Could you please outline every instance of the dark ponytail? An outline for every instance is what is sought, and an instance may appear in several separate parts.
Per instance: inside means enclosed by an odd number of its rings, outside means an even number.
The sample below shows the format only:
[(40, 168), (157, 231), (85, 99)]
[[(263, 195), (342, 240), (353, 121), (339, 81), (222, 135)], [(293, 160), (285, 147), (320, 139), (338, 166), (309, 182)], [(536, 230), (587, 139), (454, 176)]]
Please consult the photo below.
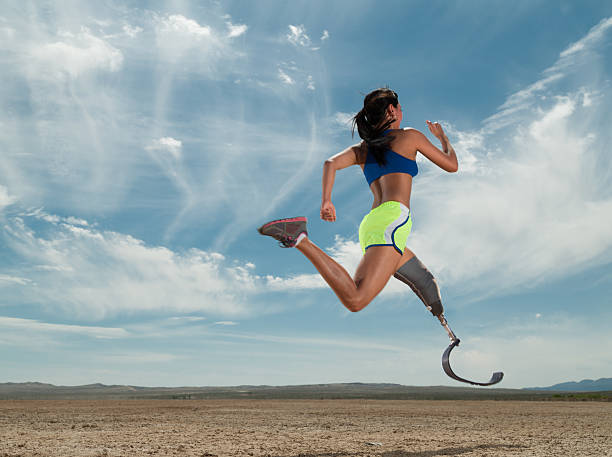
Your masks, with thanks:
[(367, 95), (364, 100), (364, 106), (353, 118), (352, 132), (353, 136), (356, 128), (360, 137), (364, 140), (370, 152), (374, 155), (376, 161), (380, 166), (385, 165), (386, 161), (384, 156), (385, 150), (389, 149), (390, 144), (393, 139), (393, 135), (383, 135), (383, 132), (389, 128), (394, 121), (387, 118), (387, 108), (390, 104), (397, 108), (398, 102), (398, 98), (395, 92), (387, 88), (382, 88), (373, 91)]

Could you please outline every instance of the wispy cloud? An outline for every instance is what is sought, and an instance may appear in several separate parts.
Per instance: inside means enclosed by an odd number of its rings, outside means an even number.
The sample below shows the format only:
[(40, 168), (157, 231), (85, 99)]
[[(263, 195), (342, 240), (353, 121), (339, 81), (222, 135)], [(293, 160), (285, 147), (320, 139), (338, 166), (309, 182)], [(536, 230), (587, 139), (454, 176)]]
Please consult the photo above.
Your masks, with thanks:
[(245, 33), (247, 29), (247, 25), (234, 25), (230, 22), (226, 22), (229, 32), (218, 30), (210, 25), (200, 23), (193, 19), (180, 14), (156, 16), (154, 22), (157, 46), (161, 53), (162, 59), (175, 64), (181, 62), (180, 66), (169, 69), (174, 72), (195, 71), (215, 78), (219, 73), (223, 74), (225, 70), (219, 66), (220, 63), (241, 56), (232, 46), (232, 39)]
[(123, 32), (129, 37), (134, 38), (138, 35), (143, 32), (144, 28), (137, 26), (133, 26), (129, 24), (124, 24), (122, 28)]
[(496, 130), (515, 123), (527, 115), (525, 111), (537, 105), (548, 95), (547, 91), (556, 83), (572, 74), (578, 74), (578, 78), (588, 74), (589, 63), (593, 62), (597, 57), (591, 53), (604, 43), (608, 32), (612, 25), (612, 18), (605, 18), (590, 30), (585, 36), (562, 51), (557, 61), (551, 66), (545, 69), (541, 78), (527, 87), (509, 96), (496, 113), (483, 121), (483, 130), (489, 134), (493, 134)]
[[(417, 179), (413, 198), (415, 223), (409, 244), (446, 284), (453, 284), (464, 290), (486, 295), (502, 293), (517, 287), (529, 287), (612, 260), (612, 239), (604, 228), (612, 224), (612, 197), (606, 185), (611, 174), (610, 167), (601, 166), (607, 137), (592, 127), (591, 119), (611, 119), (608, 89), (600, 85), (600, 78), (593, 72), (594, 62), (601, 57), (595, 51), (603, 42), (611, 21), (605, 20), (561, 54), (561, 58), (545, 72), (543, 78), (509, 97), (497, 113), (484, 121), (482, 130), (472, 132), (451, 131), (459, 155), (460, 173), (456, 176), (431, 175), (427, 171)], [(422, 192), (419, 179), (438, 189), (434, 194)], [(574, 80), (571, 86), (556, 84), (571, 74)], [(599, 94), (597, 103), (590, 98), (593, 93)], [(447, 236), (448, 227), (452, 227), (453, 236)], [(488, 287), (495, 283), (494, 292)]]
[(37, 320), (7, 317), (0, 317), (0, 328), (9, 329), (16, 329), (24, 331), (32, 330), (42, 332), (50, 332), (74, 334), (78, 334), (98, 338), (124, 338), (129, 336), (129, 332), (122, 328), (110, 327), (102, 327), (78, 325), (66, 324), (60, 324), (41, 322)]
[(0, 211), (7, 206), (11, 205), (12, 204), (16, 201), (16, 197), (12, 196), (8, 193), (8, 189), (4, 186), (0, 185)]
[(308, 34), (304, 25), (288, 25), (289, 31), (286, 36), (287, 41), (296, 47), (306, 49), (312, 51), (318, 51), (323, 43), (330, 39), (330, 34), (328, 30), (323, 30), (320, 38), (320, 42), (318, 46), (313, 46), (312, 40)]
[(0, 274), (0, 288), (2, 284), (3, 283), (15, 283), (21, 285), (26, 285), (32, 281), (28, 279), (20, 277), (13, 276), (2, 274)]
[(123, 352), (119, 353), (102, 355), (100, 358), (101, 361), (112, 366), (114, 364), (154, 364), (165, 363), (185, 358), (185, 356), (163, 352), (144, 352), (146, 351), (138, 352), (133, 351), (127, 352)]
[(352, 119), (356, 113), (337, 112), (333, 114), (332, 119), (333, 123), (335, 123), (337, 127), (344, 129), (349, 128), (351, 124)]
[(356, 341), (348, 339), (334, 338), (301, 337), (299, 336), (283, 336), (267, 334), (241, 333), (217, 333), (218, 336), (242, 340), (248, 340), (278, 343), (298, 346), (302, 345), (311, 346), (319, 346), (335, 348), (345, 348), (371, 350), (382, 350), (396, 353), (409, 352), (405, 347), (377, 342), (372, 340), (366, 341), (367, 340)]
[[(612, 17), (600, 20), (600, 23), (595, 26), (582, 38), (569, 46), (559, 54), (562, 59), (567, 59), (574, 55), (584, 51), (595, 46), (603, 39), (605, 39), (605, 34), (607, 33), (608, 29), (612, 27)], [(557, 65), (562, 66), (564, 62), (560, 61)]]
[(295, 84), (295, 82), (282, 68), (278, 68), (278, 76), (281, 82), (285, 84), (291, 85)]
[(47, 238), (42, 238), (27, 226), (23, 218), (16, 217), (9, 220), (2, 239), (17, 257), (31, 265), (19, 275), (5, 276), (6, 282), (13, 283), (12, 292), (5, 295), (19, 296), (29, 303), (41, 303), (86, 320), (97, 320), (109, 315), (139, 312), (162, 311), (186, 312), (201, 311), (222, 316), (245, 315), (249, 313), (244, 294), (257, 292), (257, 278), (249, 273), (250, 268), (226, 262), (225, 257), (217, 253), (194, 250), (179, 254), (163, 247), (149, 246), (130, 236), (112, 232), (102, 232), (90, 227), (77, 226), (66, 223), (53, 226), (47, 231)]

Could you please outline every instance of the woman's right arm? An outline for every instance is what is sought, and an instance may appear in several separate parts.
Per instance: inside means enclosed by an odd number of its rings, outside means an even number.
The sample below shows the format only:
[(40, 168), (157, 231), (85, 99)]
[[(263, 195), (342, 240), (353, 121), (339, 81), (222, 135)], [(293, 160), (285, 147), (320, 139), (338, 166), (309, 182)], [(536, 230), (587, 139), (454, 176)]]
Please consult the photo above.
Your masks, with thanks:
[(455, 151), (439, 123), (433, 123), (427, 120), (427, 125), (432, 134), (438, 138), (442, 146), (442, 150), (433, 145), (427, 138), (427, 137), (417, 130), (410, 130), (416, 138), (417, 150), (427, 157), (431, 161), (447, 172), (455, 173), (458, 169), (458, 163)]
[(331, 196), (335, 178), (336, 171), (359, 163), (361, 145), (354, 145), (331, 157), (324, 162), (322, 181), (322, 199), (320, 215), (323, 220), (332, 221), (336, 219), (335, 209), (331, 201)]

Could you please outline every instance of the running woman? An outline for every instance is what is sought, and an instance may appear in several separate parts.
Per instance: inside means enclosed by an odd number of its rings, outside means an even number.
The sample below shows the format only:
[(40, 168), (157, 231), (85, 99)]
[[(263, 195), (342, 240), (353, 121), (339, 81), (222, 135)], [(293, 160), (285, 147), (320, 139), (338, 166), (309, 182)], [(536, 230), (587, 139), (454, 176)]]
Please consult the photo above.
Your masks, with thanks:
[(326, 160), (323, 169), (320, 217), (324, 220), (332, 222), (336, 220), (336, 213), (331, 197), (336, 171), (356, 164), (361, 167), (373, 196), (372, 210), (363, 218), (359, 228), (359, 238), (363, 256), (352, 279), (346, 270), (311, 241), (308, 236), (305, 216), (267, 222), (257, 230), (262, 234), (273, 237), (284, 247), (294, 247), (309, 259), (346, 308), (353, 312), (359, 311), (369, 304), (393, 276), (409, 285), (435, 317), (442, 315), (443, 309), (437, 284), (433, 276), (405, 244), (411, 229), (410, 199), (413, 179), (418, 173), (416, 154), (420, 153), (443, 170), (453, 173), (457, 171), (458, 165), (456, 154), (440, 124), (427, 121), (428, 130), (440, 140), (442, 150), (435, 146), (419, 131), (413, 128), (399, 129), (403, 116), (397, 93), (387, 88), (381, 88), (373, 91), (365, 97), (363, 108), (353, 117), (353, 133), (356, 128), (363, 141), (350, 147)]

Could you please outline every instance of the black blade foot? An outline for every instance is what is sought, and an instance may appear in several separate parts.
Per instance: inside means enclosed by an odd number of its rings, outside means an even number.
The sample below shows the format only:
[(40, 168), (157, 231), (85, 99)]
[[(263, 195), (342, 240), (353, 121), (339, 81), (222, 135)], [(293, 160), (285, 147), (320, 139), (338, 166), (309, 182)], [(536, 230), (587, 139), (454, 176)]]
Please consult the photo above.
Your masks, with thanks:
[(450, 365), (449, 357), (451, 352), (455, 347), (459, 345), (460, 341), (459, 339), (455, 339), (448, 347), (444, 352), (442, 358), (442, 366), (445, 373), (450, 377), (458, 381), (466, 383), (473, 385), (484, 386), (488, 386), (493, 385), (498, 383), (502, 380), (504, 375), (503, 372), (494, 372), (489, 382), (483, 383), (471, 381), (463, 378), (455, 374)]

